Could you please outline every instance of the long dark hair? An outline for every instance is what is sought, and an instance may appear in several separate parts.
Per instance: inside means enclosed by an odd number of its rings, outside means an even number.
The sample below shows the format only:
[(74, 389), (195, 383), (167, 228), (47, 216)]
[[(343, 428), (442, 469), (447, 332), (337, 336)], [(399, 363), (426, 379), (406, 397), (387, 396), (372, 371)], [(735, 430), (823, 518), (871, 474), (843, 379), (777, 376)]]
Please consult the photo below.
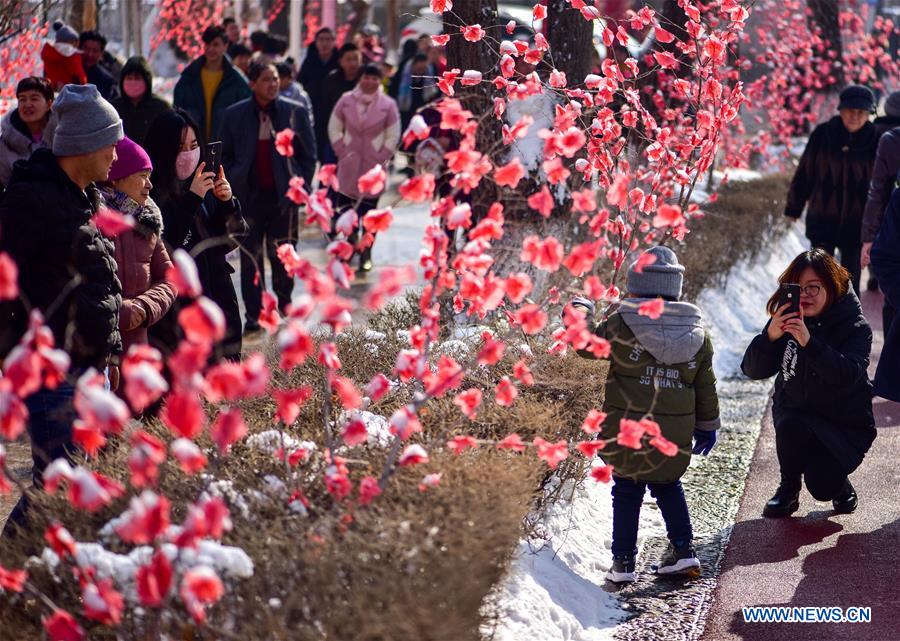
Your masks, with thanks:
[(151, 181), (154, 186), (151, 196), (157, 203), (166, 201), (180, 192), (187, 182), (178, 179), (175, 166), (177, 157), (181, 149), (185, 128), (190, 127), (194, 132), (201, 149), (201, 162), (204, 155), (204, 147), (200, 127), (190, 114), (183, 110), (176, 108), (158, 115), (150, 125), (143, 145), (151, 159), (153, 166)]
[[(825, 311), (850, 290), (850, 274), (844, 267), (837, 263), (832, 256), (822, 249), (816, 248), (804, 252), (797, 256), (779, 278), (779, 284), (798, 283), (801, 275), (806, 268), (811, 268), (822, 282), (827, 295)], [(774, 314), (779, 305), (780, 292), (776, 291), (768, 301), (767, 309), (770, 314)]]

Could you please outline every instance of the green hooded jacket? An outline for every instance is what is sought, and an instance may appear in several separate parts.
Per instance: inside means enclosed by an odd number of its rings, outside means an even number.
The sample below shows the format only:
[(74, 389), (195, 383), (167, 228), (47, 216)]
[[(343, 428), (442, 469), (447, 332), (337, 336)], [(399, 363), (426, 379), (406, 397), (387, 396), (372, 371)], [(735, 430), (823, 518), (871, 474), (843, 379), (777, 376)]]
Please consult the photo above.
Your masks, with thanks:
[[(627, 299), (608, 318), (594, 327), (594, 333), (611, 343), (610, 367), (605, 390), (604, 410), (607, 414), (601, 435), (604, 440), (618, 436), (620, 420), (649, 418), (659, 424), (663, 436), (678, 446), (678, 453), (670, 458), (651, 446), (636, 450), (611, 443), (600, 453), (605, 462), (613, 466), (615, 475), (640, 481), (663, 483), (673, 482), (683, 475), (690, 462), (694, 429), (717, 430), (720, 424), (716, 380), (712, 365), (713, 351), (711, 339), (703, 327), (699, 307), (683, 302), (666, 302), (658, 320), (638, 314), (638, 306), (647, 299)], [(583, 357), (596, 358), (588, 351), (578, 351)]]

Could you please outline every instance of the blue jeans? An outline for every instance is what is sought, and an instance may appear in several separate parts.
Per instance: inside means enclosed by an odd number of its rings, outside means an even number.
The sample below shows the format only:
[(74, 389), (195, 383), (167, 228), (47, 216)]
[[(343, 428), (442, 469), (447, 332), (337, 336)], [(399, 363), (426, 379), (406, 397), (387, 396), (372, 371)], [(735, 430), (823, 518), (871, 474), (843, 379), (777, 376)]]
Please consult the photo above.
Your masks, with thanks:
[(668, 537), (673, 543), (677, 541), (690, 541), (693, 536), (689, 513), (680, 480), (670, 483), (647, 483), (614, 476), (614, 483), (612, 491), (613, 501), (613, 529), (612, 550), (613, 556), (633, 556), (637, 554), (636, 542), (639, 523), (640, 511), (645, 491), (649, 485), (651, 496), (655, 499), (665, 521)]
[[(43, 388), (24, 400), (29, 413), (27, 428), (31, 443), (33, 463), (32, 476), (34, 486), (37, 490), (43, 487), (42, 475), (48, 464), (59, 457), (71, 461), (75, 448), (72, 442), (72, 426), (77, 416), (74, 406), (75, 387), (64, 380), (55, 390)], [(24, 526), (28, 504), (27, 496), (23, 495), (11, 513), (4, 529), (2, 538), (14, 536), (13, 526)]]

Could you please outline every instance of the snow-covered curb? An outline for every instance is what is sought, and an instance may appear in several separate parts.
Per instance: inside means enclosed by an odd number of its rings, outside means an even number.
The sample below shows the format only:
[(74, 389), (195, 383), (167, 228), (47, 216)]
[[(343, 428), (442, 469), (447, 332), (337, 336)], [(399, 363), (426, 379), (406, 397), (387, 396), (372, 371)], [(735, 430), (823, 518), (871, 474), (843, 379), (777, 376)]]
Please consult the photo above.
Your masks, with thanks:
[[(507, 578), (492, 595), (488, 606), (499, 614), (499, 622), (493, 638), (499, 641), (594, 641), (613, 638), (618, 623), (628, 617), (616, 596), (603, 590), (605, 572), (611, 563), (612, 502), (610, 485), (590, 482), (576, 489), (571, 500), (560, 501), (549, 511), (542, 525), (547, 542), (522, 540)], [(698, 300), (715, 346), (714, 368), (720, 379), (737, 376), (744, 349), (766, 321), (765, 304), (773, 290), (778, 277), (791, 260), (809, 246), (798, 222), (782, 236), (771, 241), (768, 254), (741, 261), (730, 270), (724, 286), (703, 291)], [(646, 540), (665, 536), (665, 527), (655, 503), (647, 494), (642, 511), (638, 543), (640, 549)]]

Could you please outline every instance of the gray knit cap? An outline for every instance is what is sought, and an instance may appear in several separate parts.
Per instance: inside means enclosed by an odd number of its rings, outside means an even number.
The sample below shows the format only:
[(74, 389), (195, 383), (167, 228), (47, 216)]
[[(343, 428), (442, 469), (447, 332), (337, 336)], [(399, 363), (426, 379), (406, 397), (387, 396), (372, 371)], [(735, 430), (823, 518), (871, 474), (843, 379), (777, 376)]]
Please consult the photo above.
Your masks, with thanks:
[(682, 287), (684, 267), (679, 264), (677, 256), (669, 247), (657, 246), (648, 250), (644, 253), (655, 255), (655, 262), (644, 266), (640, 273), (635, 270), (638, 261), (633, 262), (627, 274), (626, 287), (629, 296), (652, 298), (660, 296), (679, 300), (682, 292)]
[(55, 42), (59, 43), (78, 44), (79, 42), (79, 34), (70, 26), (58, 20), (53, 23), (52, 27), (56, 34), (55, 37)]
[(884, 103), (884, 111), (886, 115), (894, 118), (900, 117), (900, 91), (895, 91), (888, 95)]
[(57, 122), (52, 141), (52, 151), (55, 156), (71, 156), (87, 154), (117, 143), (124, 135), (121, 119), (111, 104), (100, 96), (96, 86), (67, 84), (63, 87), (54, 102), (52, 111)]

